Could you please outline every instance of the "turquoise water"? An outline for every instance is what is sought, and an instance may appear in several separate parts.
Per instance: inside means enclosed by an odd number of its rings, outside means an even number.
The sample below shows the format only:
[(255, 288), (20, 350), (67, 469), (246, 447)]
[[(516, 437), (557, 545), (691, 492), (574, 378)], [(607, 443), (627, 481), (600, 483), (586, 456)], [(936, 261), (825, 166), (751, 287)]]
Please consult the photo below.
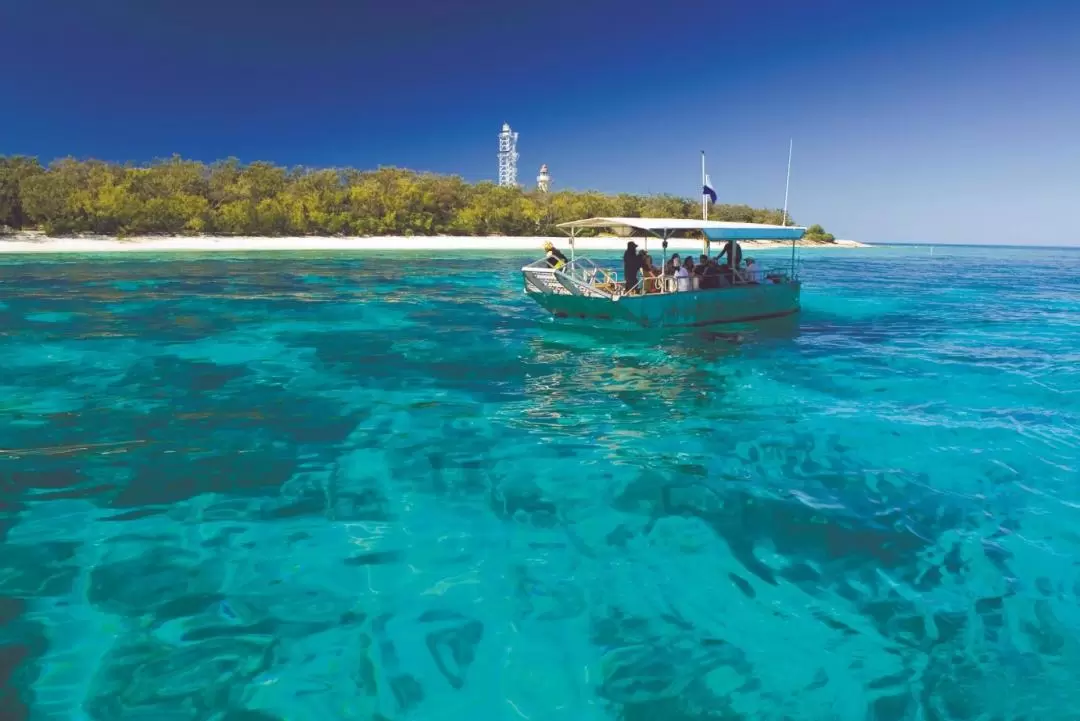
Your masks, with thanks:
[(803, 253), (804, 311), (796, 320), (663, 338), (596, 334), (553, 328), (520, 293), (520, 257), (457, 255), (432, 264), (415, 255), (23, 259), (0, 256), (0, 706), (3, 719), (183, 720), (474, 719), (681, 721), (692, 719), (1074, 719), (1080, 701), (1080, 317), (1080, 252), (936, 248)]

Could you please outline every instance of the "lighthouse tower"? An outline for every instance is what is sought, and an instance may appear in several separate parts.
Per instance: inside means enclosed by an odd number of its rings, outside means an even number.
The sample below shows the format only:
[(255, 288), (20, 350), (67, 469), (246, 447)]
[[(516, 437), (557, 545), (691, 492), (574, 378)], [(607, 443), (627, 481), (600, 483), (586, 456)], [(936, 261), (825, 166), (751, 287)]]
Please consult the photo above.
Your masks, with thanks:
[(498, 157), (498, 185), (513, 187), (517, 185), (517, 162), (518, 158), (517, 147), (518, 133), (512, 131), (508, 123), (504, 123), (498, 138), (499, 142)]
[(539, 192), (546, 193), (550, 191), (551, 178), (547, 165), (543, 164), (540, 169), (537, 179), (537, 189)]

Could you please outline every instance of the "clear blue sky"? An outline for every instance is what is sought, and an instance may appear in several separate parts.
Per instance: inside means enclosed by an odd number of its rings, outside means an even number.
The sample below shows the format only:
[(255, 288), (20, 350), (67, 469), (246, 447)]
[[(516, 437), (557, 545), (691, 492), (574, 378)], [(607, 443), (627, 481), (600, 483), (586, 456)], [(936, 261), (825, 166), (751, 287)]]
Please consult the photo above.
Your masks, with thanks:
[(665, 2), (564, 0), (533, 1), (187, 0), (173, 4), (140, 0), (0, 0), (0, 154), (33, 154), (47, 161), (63, 155), (138, 162), (175, 153), (208, 161), (225, 157), (315, 166), (399, 166), (494, 179), (496, 133), (504, 120), (520, 132), (521, 179), (531, 182), (540, 163), (549, 163), (557, 186), (613, 192), (666, 192), (695, 197), (699, 191), (699, 149), (708, 152), (710, 174), (722, 201), (782, 206), (788, 137), (796, 142), (790, 208), (797, 221), (820, 222), (841, 237), (878, 241), (1080, 243), (1074, 221), (1080, 198), (1080, 1), (995, 2), (826, 0)]

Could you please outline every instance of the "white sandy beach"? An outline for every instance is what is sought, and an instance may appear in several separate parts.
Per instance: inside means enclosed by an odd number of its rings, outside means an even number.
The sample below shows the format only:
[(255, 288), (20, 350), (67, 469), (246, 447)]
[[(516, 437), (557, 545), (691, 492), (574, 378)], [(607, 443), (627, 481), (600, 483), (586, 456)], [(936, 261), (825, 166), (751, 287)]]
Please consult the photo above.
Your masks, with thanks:
[[(24, 232), (0, 237), (0, 253), (77, 253), (186, 252), (305, 251), (456, 251), (472, 250), (495, 251), (514, 251), (541, 256), (543, 243), (549, 240), (561, 249), (569, 250), (568, 238), (485, 236), (477, 237), (455, 236), (371, 237), (287, 237), (143, 236), (120, 239), (113, 237), (51, 237), (35, 232)], [(609, 236), (597, 238), (578, 238), (575, 246), (578, 251), (625, 249), (627, 240), (621, 237)], [(788, 243), (764, 241), (740, 241), (743, 250), (778, 250), (791, 247)], [(669, 240), (668, 251), (701, 251), (701, 240), (688, 239)], [(868, 247), (855, 241), (838, 240), (833, 244), (822, 245), (799, 242), (802, 247), (827, 248)], [(650, 238), (647, 248), (660, 251), (660, 242)]]

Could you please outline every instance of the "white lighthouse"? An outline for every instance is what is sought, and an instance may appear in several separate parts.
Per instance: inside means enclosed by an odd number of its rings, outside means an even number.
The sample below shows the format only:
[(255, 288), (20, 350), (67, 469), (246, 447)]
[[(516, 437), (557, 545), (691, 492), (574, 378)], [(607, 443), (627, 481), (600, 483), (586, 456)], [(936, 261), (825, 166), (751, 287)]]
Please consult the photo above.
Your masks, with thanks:
[(547, 165), (543, 164), (540, 169), (537, 179), (537, 189), (539, 192), (546, 193), (550, 191), (551, 178)]

